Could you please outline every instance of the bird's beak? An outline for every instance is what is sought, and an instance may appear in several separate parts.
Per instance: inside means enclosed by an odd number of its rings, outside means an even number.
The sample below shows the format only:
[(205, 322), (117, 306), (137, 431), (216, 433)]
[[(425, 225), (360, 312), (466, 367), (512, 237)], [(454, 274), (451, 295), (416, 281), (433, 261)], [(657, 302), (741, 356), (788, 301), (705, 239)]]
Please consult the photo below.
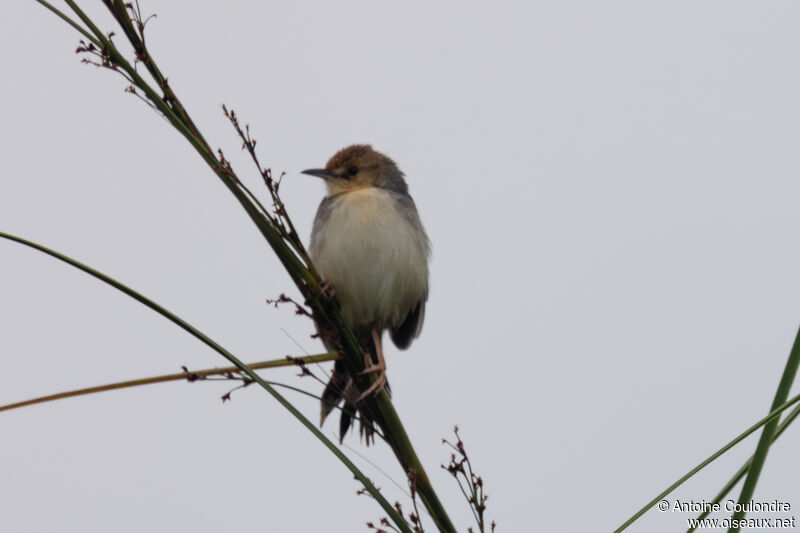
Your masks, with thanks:
[(308, 169), (301, 172), (301, 173), (317, 177), (324, 179), (341, 178), (342, 177), (338, 175), (325, 169)]

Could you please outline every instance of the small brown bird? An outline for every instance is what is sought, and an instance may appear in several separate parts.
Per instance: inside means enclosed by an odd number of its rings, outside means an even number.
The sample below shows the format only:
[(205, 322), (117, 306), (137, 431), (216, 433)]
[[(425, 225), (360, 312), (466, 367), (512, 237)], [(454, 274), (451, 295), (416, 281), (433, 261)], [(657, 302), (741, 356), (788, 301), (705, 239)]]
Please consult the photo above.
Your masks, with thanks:
[[(356, 335), (365, 353), (365, 373), (376, 372), (377, 381), (366, 391), (360, 392), (341, 361), (335, 361), (333, 373), (322, 397), (320, 426), (335, 406), (344, 400), (340, 424), (340, 441), (344, 437), (356, 412), (359, 400), (388, 386), (385, 374), (386, 366), (382, 348), (382, 332), (388, 329), (393, 342), (399, 349), (406, 349), (421, 332), (428, 293), (428, 263), (430, 244), (402, 173), (392, 159), (366, 145), (353, 145), (341, 150), (330, 159), (324, 169), (309, 169), (302, 173), (323, 178), (327, 187), (327, 194), (320, 204), (313, 225), (309, 252), (328, 289), (333, 290), (340, 305), (343, 318)], [(362, 414), (361, 433), (370, 440), (372, 427)], [(328, 350), (337, 349), (326, 342)]]

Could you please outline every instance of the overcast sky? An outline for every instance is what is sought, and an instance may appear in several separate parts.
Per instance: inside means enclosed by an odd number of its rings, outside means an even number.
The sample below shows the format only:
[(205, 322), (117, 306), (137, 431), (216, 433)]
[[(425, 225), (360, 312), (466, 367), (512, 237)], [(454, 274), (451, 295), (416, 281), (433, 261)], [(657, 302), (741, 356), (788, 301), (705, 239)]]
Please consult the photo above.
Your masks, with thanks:
[[(142, 0), (142, 10), (159, 14), (148, 26), (149, 49), (212, 146), (221, 147), (257, 192), (265, 193), (219, 108), (224, 102), (250, 124), (264, 164), (288, 173), (281, 190), (293, 220), (306, 237), (324, 185), (299, 171), (322, 166), (337, 149), (355, 142), (369, 143), (398, 161), (433, 243), (431, 291), (423, 334), (406, 353), (387, 347), (388, 372), (397, 409), (458, 530), (472, 526), (469, 509), (441, 464), (449, 458), (440, 440), (458, 423), (475, 467), (483, 477), (498, 531), (610, 531), (691, 468), (767, 413), (800, 321), (800, 155), (800, 37), (797, 2), (366, 2), (206, 2)], [(121, 77), (79, 63), (76, 32), (31, 0), (5, 5), (0, 22), (3, 117), (0, 123), (0, 230), (29, 238), (88, 263), (162, 303), (248, 362), (323, 350), (308, 321), (264, 304), (266, 298), (297, 292), (264, 241), (237, 203), (179, 134), (135, 97), (124, 93)], [(0, 414), (0, 530), (9, 532), (272, 531), (359, 531), (382, 516), (344, 467), (264, 391), (250, 387), (223, 404), (227, 383), (172, 383), (78, 398)], [(114, 289), (42, 254), (3, 240), (0, 244), (0, 405), (66, 389), (228, 363), (178, 328)], [(798, 428), (792, 427), (771, 450), (754, 499), (789, 502), (792, 512), (754, 517), (800, 515)], [(755, 448), (754, 436), (668, 497), (709, 501)], [(629, 531), (681, 531), (695, 514), (653, 510)], [(402, 485), (405, 477), (384, 445), (365, 449), (352, 434), (344, 441)], [(353, 456), (393, 502), (403, 494), (374, 466)], [(283, 370), (263, 375), (320, 393), (321, 385)], [(315, 421), (317, 401), (288, 394)], [(116, 29), (96, 2), (86, 2), (108, 31)], [(323, 429), (334, 438), (335, 422)]]

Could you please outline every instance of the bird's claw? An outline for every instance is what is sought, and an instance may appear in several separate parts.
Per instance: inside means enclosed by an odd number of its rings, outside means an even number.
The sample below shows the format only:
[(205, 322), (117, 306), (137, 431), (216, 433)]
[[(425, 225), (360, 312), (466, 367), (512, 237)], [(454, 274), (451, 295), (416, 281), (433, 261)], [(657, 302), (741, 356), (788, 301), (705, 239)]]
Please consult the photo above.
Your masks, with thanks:
[(385, 366), (378, 365), (371, 366), (360, 372), (360, 375), (365, 375), (371, 373), (377, 373), (377, 379), (371, 386), (358, 397), (357, 402), (359, 402), (371, 395), (377, 396), (385, 387), (387, 383), (385, 372)]
[(320, 284), (320, 293), (325, 299), (329, 300), (333, 299), (335, 295), (335, 290), (331, 282), (327, 280), (323, 280)]

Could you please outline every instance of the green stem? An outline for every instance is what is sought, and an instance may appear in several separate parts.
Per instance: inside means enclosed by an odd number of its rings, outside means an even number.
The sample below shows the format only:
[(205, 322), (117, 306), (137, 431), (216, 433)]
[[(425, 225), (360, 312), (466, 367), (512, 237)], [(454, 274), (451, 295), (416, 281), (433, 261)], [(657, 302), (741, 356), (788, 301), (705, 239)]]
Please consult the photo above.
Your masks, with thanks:
[(61, 11), (56, 8), (48, 2), (44, 0), (34, 0), (52, 12), (84, 36), (88, 40), (98, 47), (101, 46), (100, 42)]
[[(774, 440), (778, 425), (777, 418), (764, 427), (742, 488), (738, 501), (741, 506), (732, 516), (732, 524), (738, 524), (746, 516), (745, 504), (749, 502), (753, 496), (758, 479), (764, 464), (771, 444)], [(771, 407), (772, 411), (778, 406), (783, 404), (788, 396), (795, 379), (800, 361), (800, 330), (799, 328)], [(728, 533), (734, 533), (739, 531), (741, 527), (730, 527)]]
[(774, 409), (765, 417), (760, 420), (698, 465), (650, 501), (618, 528), (613, 533), (619, 533), (625, 529), (662, 499), (683, 483), (734, 446), (766, 424), (774, 420), (777, 420), (782, 412), (793, 405), (800, 402), (800, 393), (785, 403)]
[[(343, 362), (362, 390), (366, 390), (375, 379), (374, 375), (361, 375), (364, 365), (363, 352), (352, 332), (344, 322), (335, 304), (325, 299), (316, 297), (320, 294), (320, 281), (312, 265), (306, 264), (285, 241), (278, 230), (259, 210), (250, 199), (231, 169), (216, 157), (208, 144), (197, 129), (145, 49), (133, 32), (134, 49), (145, 52), (143, 60), (164, 94), (163, 98), (149, 85), (119, 52), (113, 44), (72, 0), (64, 0), (95, 36), (99, 46), (109, 55), (114, 64), (122, 68), (153, 104), (189, 142), (236, 198), (270, 245), (300, 291), (307, 299), (318, 319), (332, 326), (339, 332), (343, 347)], [(417, 488), (423, 502), (441, 531), (455, 532), (455, 528), (438, 498), (422, 465), (386, 393), (382, 392), (377, 398), (364, 399), (364, 408), (381, 428), (406, 474), (412, 469), (416, 476)], [(117, 0), (104, 0), (105, 5), (111, 10), (117, 20), (127, 17), (122, 3)], [(122, 28), (130, 38), (130, 32), (123, 21)]]
[[(714, 498), (711, 503), (719, 503), (733, 488), (744, 476), (748, 471), (753, 459), (752, 455), (725, 485)], [(796, 406), (785, 418), (780, 424), (773, 440), (773, 442), (778, 439), (781, 435), (788, 427), (800, 414), (800, 406)], [(699, 521), (707, 517), (710, 513), (706, 511), (698, 516), (697, 520)], [(690, 528), (687, 533), (691, 533), (696, 528)]]
[(0, 237), (25, 245), (62, 261), (108, 284), (160, 314), (180, 327), (227, 359), (243, 373), (267, 391), (325, 445), (353, 474), (358, 479), (398, 526), (403, 532), (411, 533), (410, 529), (394, 507), (385, 499), (367, 477), (309, 420), (276, 390), (245, 364), (217, 343), (182, 319), (148, 298), (127, 286), (108, 276), (88, 266), (62, 254), (38, 244), (4, 232), (0, 232)]

